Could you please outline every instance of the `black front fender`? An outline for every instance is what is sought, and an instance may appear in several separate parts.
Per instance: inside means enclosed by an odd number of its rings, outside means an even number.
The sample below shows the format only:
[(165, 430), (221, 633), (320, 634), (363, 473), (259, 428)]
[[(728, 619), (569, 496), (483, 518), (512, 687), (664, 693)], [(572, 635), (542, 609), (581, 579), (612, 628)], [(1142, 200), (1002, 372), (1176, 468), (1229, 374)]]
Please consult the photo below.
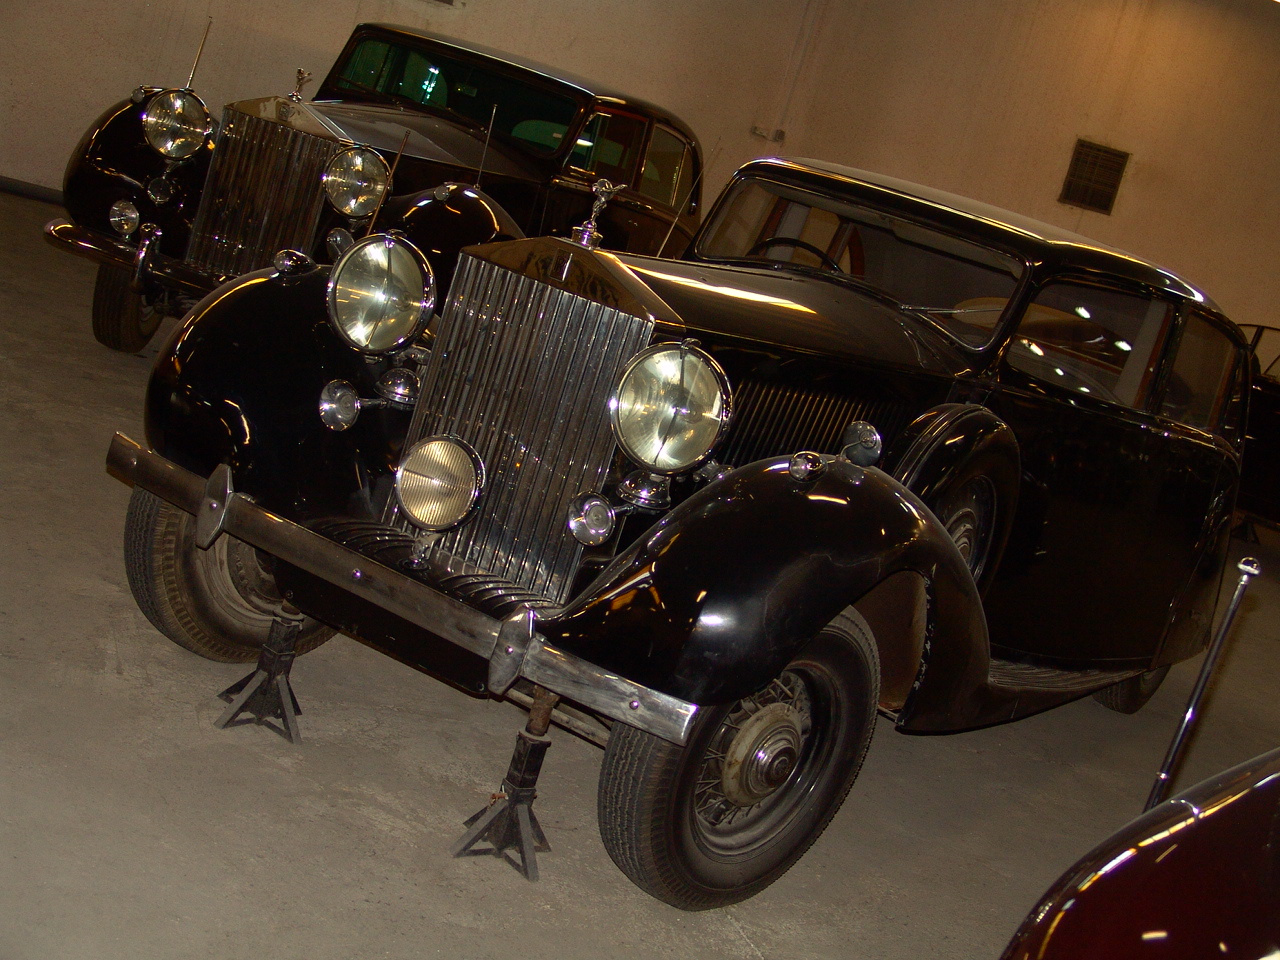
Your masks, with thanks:
[(912, 570), (924, 580), (931, 600), (932, 633), (967, 653), (955, 659), (965, 665), (948, 682), (972, 688), (986, 681), (987, 631), (976, 587), (951, 539), (919, 499), (881, 471), (830, 458), (817, 480), (797, 481), (789, 474), (787, 458), (746, 465), (688, 498), (617, 559), (586, 592), (557, 617), (540, 622), (539, 629), (557, 645), (642, 684), (702, 705), (724, 703), (761, 689), (836, 615), (895, 574)]
[(408, 415), (376, 410), (365, 411), (350, 429), (337, 433), (323, 426), (318, 413), (320, 390), (332, 379), (348, 380), (364, 398), (375, 396), (373, 385), (384, 364), (370, 362), (340, 339), (329, 325), (325, 297), (328, 268), (315, 268), (301, 276), (283, 277), (268, 269), (252, 272), (211, 292), (183, 319), (157, 358), (148, 386), (145, 425), (149, 447), (165, 458), (201, 476), (208, 476), (220, 462), (230, 465), (239, 490), (294, 519), (343, 512), (368, 515), (368, 491), (392, 470), (398, 451), (387, 428), (389, 418)]
[(466, 246), (512, 239), (523, 239), (525, 235), (514, 219), (497, 201), (475, 186), (458, 183), (444, 183), (430, 190), (389, 200), (379, 220), (380, 229), (398, 229), (426, 255), (436, 277), (439, 290), (443, 295), (449, 288), (459, 253)]

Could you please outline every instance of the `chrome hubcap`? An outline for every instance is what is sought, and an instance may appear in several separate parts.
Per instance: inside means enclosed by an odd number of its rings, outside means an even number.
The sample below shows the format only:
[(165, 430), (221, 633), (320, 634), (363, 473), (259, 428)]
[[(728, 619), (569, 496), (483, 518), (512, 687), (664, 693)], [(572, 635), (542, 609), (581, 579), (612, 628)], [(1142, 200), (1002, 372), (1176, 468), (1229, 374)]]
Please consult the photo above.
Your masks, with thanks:
[(774, 703), (762, 708), (744, 723), (728, 747), (721, 775), (721, 786), (726, 799), (737, 806), (750, 806), (770, 795), (787, 781), (797, 766), (803, 741), (800, 716), (788, 703)]

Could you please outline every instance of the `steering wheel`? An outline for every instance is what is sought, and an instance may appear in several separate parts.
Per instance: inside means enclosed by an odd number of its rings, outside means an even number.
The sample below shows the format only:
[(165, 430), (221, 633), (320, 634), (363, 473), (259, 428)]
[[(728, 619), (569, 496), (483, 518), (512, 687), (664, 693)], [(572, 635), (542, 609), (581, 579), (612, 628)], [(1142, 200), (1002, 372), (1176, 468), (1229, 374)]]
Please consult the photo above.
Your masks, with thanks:
[(824, 267), (832, 272), (843, 273), (842, 269), (838, 263), (826, 253), (814, 245), (797, 238), (778, 236), (774, 236), (758, 241), (748, 250), (746, 256), (754, 256), (772, 245), (788, 245), (802, 249), (816, 256)]

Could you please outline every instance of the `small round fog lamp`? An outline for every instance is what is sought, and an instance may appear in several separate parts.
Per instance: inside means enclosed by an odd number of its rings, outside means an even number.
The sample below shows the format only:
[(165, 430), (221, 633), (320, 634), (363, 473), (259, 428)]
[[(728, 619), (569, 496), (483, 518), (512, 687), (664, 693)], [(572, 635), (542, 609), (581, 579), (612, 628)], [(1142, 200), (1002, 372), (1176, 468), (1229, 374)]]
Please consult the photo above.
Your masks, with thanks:
[(335, 380), (325, 385), (320, 394), (319, 410), (321, 419), (326, 426), (335, 431), (343, 431), (355, 423), (360, 413), (361, 401), (355, 388), (349, 382), (342, 380)]
[(110, 208), (108, 218), (113, 229), (121, 236), (126, 238), (131, 236), (138, 228), (140, 221), (140, 215), (135, 205), (126, 199), (115, 202)]
[(585, 494), (576, 498), (570, 503), (568, 526), (575, 539), (587, 546), (598, 546), (608, 540), (615, 527), (616, 517), (614, 509), (604, 498), (594, 494)]
[(483, 463), (473, 449), (457, 438), (437, 436), (427, 438), (417, 443), (408, 451), (396, 473), (396, 493), (399, 506), (409, 520), (427, 531), (440, 531), (456, 526), (468, 517), (474, 507), (483, 488), (485, 479)]

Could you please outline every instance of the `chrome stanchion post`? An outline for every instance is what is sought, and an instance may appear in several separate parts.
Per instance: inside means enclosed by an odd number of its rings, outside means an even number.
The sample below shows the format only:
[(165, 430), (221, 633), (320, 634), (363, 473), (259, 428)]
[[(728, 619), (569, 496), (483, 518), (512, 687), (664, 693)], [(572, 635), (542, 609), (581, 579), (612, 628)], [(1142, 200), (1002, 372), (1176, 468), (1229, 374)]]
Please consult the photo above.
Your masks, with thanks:
[(1144, 808), (1144, 812), (1151, 809), (1165, 799), (1175, 767), (1197, 720), (1201, 701), (1243, 597), (1250, 580), (1261, 573), (1260, 564), (1255, 558), (1247, 557), (1240, 560), (1237, 566), (1241, 574), (1232, 598), (1214, 639), (1205, 657), (1195, 685), (1190, 696), (1180, 725), (1169, 747)]

